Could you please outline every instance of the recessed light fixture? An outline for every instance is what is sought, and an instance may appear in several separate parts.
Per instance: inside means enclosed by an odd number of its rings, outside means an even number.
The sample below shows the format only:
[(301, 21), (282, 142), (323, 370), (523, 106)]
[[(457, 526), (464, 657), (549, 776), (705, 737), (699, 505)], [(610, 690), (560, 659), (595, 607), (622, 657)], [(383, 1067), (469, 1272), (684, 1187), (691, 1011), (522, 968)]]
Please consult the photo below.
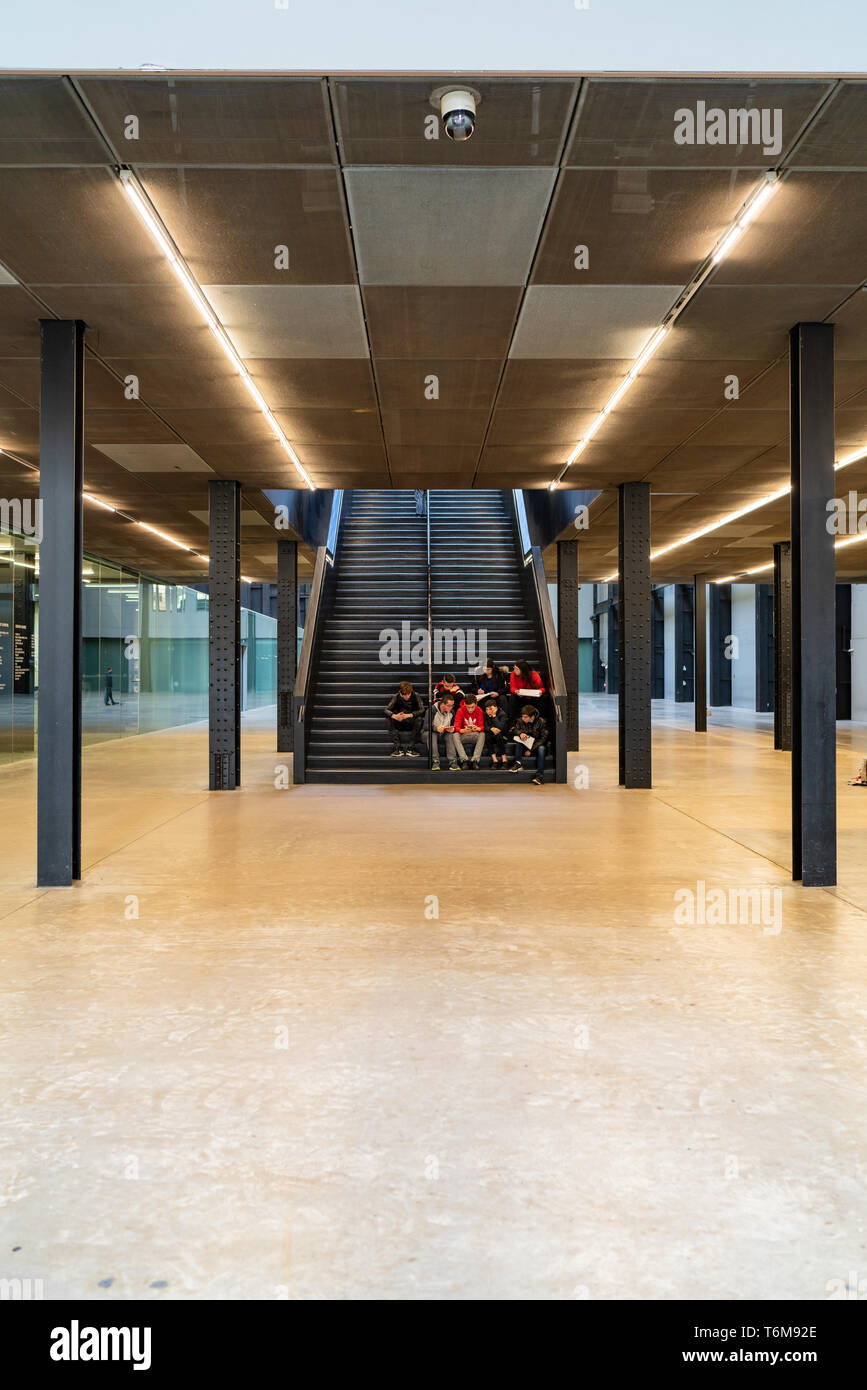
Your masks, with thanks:
[(218, 342), (223, 351), (243, 381), (248, 391), (261, 411), (307, 487), (315, 491), (315, 485), (310, 477), (251, 376), (214, 309), (186, 264), (144, 191), (136, 181), (130, 169), (121, 167), (119, 171), (120, 184), (155, 243), (171, 265), (172, 269)]

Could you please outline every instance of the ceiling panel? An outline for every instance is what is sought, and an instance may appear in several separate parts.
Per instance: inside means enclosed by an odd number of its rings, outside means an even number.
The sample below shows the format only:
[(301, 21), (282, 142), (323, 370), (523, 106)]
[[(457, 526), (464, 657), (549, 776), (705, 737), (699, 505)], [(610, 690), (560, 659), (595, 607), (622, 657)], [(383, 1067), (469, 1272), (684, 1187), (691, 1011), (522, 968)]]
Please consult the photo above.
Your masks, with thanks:
[(867, 141), (864, 136), (867, 129), (867, 83), (863, 81), (845, 81), (807, 133), (792, 159), (793, 165), (839, 168), (867, 168)]
[(246, 363), (256, 383), (273, 409), (305, 407), (331, 408), (351, 410), (376, 408), (376, 397), (370, 363), (368, 359), (302, 359), (248, 358)]
[(355, 269), (337, 170), (331, 169), (238, 169), (187, 168), (143, 170), (142, 182), (200, 284), (227, 285), (354, 285)]
[(170, 265), (155, 247), (114, 175), (107, 169), (0, 168), (0, 204), (4, 208), (0, 228), (0, 258), (21, 282), (32, 285), (165, 284), (176, 283)]
[[(389, 443), (389, 460), (396, 487), (398, 475), (419, 476), (429, 472), (431, 476), (449, 476), (453, 480), (449, 485), (463, 486), (472, 474), (478, 455), (478, 448), (465, 445), (451, 445), (447, 447), (430, 444), (404, 445)], [(432, 483), (419, 484), (425, 487), (434, 487)]]
[(847, 287), (779, 286), (721, 287), (710, 283), (685, 308), (675, 327), (656, 353), (661, 359), (693, 357), (698, 360), (730, 356), (767, 362), (788, 351), (788, 331), (797, 322), (822, 321), (848, 293)]
[[(830, 89), (831, 83), (812, 80), (778, 81), (746, 77), (734, 79), (692, 78), (591, 79), (565, 161), (571, 166), (627, 166), (763, 168), (775, 167), (817, 104)], [(688, 108), (697, 116), (701, 101), (707, 110), (764, 109), (771, 113), (780, 110), (781, 149), (750, 143), (675, 143), (676, 112)], [(768, 125), (769, 134), (774, 135), (773, 124)]]
[(864, 244), (863, 228), (867, 213), (867, 179), (861, 174), (830, 172), (794, 173), (785, 178), (761, 212), (761, 228), (739, 240), (716, 270), (713, 284), (788, 285), (859, 285), (867, 275), (867, 255)]
[(345, 171), (351, 220), (356, 243), (361, 281), (367, 285), (459, 285), (476, 286), (521, 285), (527, 277), (555, 177), (550, 169), (442, 169), (378, 168)]
[[(567, 124), (578, 82), (555, 79), (512, 80), (450, 75), (420, 79), (373, 79), (339, 80), (334, 83), (335, 105), (342, 157), (346, 165), (447, 165), (452, 168), (469, 165), (510, 166), (555, 164), (565, 137)], [(480, 93), (475, 134), (470, 142), (455, 144), (445, 136), (440, 122), (427, 119), (439, 113), (429, 102), (431, 92), (446, 83), (458, 87), (464, 82)], [(438, 138), (426, 138), (435, 130)]]
[[(87, 341), (100, 355), (108, 357), (133, 355), (139, 358), (193, 356), (199, 358), (223, 356), (222, 350), (183, 289), (178, 285), (104, 286), (70, 286), (36, 287), (57, 317), (84, 319), (89, 329)], [(0, 297), (0, 323), (2, 319), (2, 301)], [(40, 313), (34, 304), (32, 312)], [(35, 353), (39, 351), (37, 338)]]
[(62, 77), (4, 76), (0, 77), (0, 164), (80, 165), (106, 163), (107, 158), (104, 146)]
[(97, 444), (97, 448), (122, 467), (138, 474), (186, 472), (210, 472), (206, 463), (185, 444), (177, 442), (161, 443)]
[(262, 285), (242, 286), (208, 285), (205, 291), (243, 358), (362, 358), (369, 355), (358, 287), (346, 285)]
[(421, 445), (428, 443), (435, 445), (464, 445), (481, 447), (490, 412), (483, 410), (451, 410), (430, 402), (429, 408), (420, 410), (383, 411), (383, 423), (387, 445), (390, 451), (392, 445)]
[[(80, 84), (111, 142), (127, 164), (300, 164), (333, 162), (330, 123), (322, 80), (315, 78), (218, 78), (156, 75), (130, 78), (84, 78)], [(131, 115), (138, 120), (138, 138), (127, 139)]]
[[(679, 170), (625, 167), (616, 169), (566, 170), (561, 177), (533, 271), (533, 283), (574, 285), (621, 284), (685, 285), (732, 220), (755, 183), (754, 173), (689, 168)], [(586, 248), (585, 268), (576, 268), (576, 249)]]
[(506, 354), (520, 299), (518, 288), (368, 286), (363, 290), (373, 357), (439, 360), (446, 349), (461, 357), (470, 356), (482, 358), (502, 357)]
[(595, 418), (595, 412), (588, 410), (543, 410), (503, 409), (498, 407), (494, 414), (489, 439), (490, 446), (560, 445), (565, 457)]
[[(453, 409), (491, 409), (503, 366), (499, 359), (480, 360), (452, 358), (419, 363), (379, 357), (376, 362), (376, 375), (379, 398), (383, 410), (396, 410), (416, 406)], [(435, 388), (439, 394), (431, 399), (429, 392)], [(436, 377), (436, 382), (432, 383), (430, 377)]]
[(604, 359), (572, 360), (566, 358), (530, 359), (511, 357), (506, 364), (498, 400), (499, 406), (506, 409), (518, 408), (533, 409), (565, 409), (576, 408), (597, 411), (603, 406), (631, 367), (631, 359)]
[(527, 291), (509, 356), (529, 358), (583, 357), (596, 358), (635, 358), (660, 322), (675, 296), (671, 286), (555, 286), (533, 285)]
[[(40, 346), (39, 318), (46, 315), (26, 291), (16, 286), (0, 286), (0, 359), (7, 358), (18, 359), (22, 357), (39, 358)], [(0, 361), (0, 380), (3, 376), (2, 365)]]

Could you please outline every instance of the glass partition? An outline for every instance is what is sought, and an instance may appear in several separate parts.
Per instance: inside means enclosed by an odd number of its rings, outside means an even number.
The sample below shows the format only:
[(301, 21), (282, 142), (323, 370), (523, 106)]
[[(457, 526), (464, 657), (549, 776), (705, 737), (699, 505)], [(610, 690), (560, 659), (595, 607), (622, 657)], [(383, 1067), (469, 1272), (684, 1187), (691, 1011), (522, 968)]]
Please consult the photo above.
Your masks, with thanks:
[[(84, 744), (136, 735), (208, 718), (208, 595), (183, 585), (165, 584), (88, 555), (83, 564), (82, 623), (82, 723)], [(34, 539), (0, 534), (0, 764), (33, 755), (38, 717), (38, 544)], [(242, 707), (253, 710), (276, 702), (276, 619), (242, 607)]]

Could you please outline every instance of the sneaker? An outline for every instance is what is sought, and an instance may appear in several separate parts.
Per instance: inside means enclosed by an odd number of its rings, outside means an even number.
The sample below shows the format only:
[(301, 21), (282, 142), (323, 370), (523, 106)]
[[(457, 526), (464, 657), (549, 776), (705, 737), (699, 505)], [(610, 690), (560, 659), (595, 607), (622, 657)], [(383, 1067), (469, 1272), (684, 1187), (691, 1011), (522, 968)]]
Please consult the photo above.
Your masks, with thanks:
[(510, 773), (515, 774), (520, 773), (521, 769), (520, 763), (515, 762), (508, 770)]
[(392, 753), (389, 756), (393, 758), (398, 758), (404, 756), (402, 750), (398, 749), (394, 749)]
[(459, 764), (454, 762), (449, 765), (449, 771), (452, 772), (459, 771), (460, 769)]
[(440, 770), (440, 764), (438, 760), (433, 760), (431, 767), (432, 770)]
[(532, 783), (539, 786), (543, 786), (543, 778), (537, 773), (532, 779)]
[(421, 756), (418, 752), (410, 748), (405, 754), (406, 757), (413, 758), (417, 758)]
[(467, 771), (469, 768), (469, 763), (465, 760), (461, 761), (459, 766), (461, 771)]

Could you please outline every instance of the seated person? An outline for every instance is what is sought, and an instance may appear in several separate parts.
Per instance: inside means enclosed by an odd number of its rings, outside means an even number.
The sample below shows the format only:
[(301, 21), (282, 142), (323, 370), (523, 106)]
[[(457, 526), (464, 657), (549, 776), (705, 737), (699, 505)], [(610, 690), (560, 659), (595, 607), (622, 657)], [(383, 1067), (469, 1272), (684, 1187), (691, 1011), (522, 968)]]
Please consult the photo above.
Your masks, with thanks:
[(509, 725), (505, 708), (494, 698), (490, 697), (483, 701), (483, 709), (485, 720), (486, 745), (491, 756), (492, 767), (505, 769), (507, 764), (506, 747), (506, 736)]
[(433, 706), (432, 719), (433, 760), (432, 765), (433, 770), (440, 770), (442, 762), (446, 761), (451, 771), (457, 770), (459, 763), (459, 757), (454, 738), (454, 700), (449, 696), (445, 696)]
[(546, 693), (544, 684), (537, 670), (531, 668), (527, 661), (516, 661), (513, 666), (510, 675), (509, 714), (513, 721), (519, 717), (521, 708), (529, 699), (540, 700)]
[(450, 695), (455, 703), (455, 710), (458, 710), (464, 698), (464, 693), (461, 687), (456, 683), (454, 674), (449, 673), (444, 675), (434, 688), (433, 699), (435, 704), (446, 694)]
[(473, 673), (473, 682), (478, 698), (484, 705), (484, 697), (492, 695), (497, 697), (501, 696), (504, 690), (504, 677), (499, 667), (489, 659), (485, 664), (481, 672)]
[(474, 770), (478, 769), (485, 741), (485, 726), (484, 715), (474, 696), (470, 691), (455, 716), (454, 731), (455, 748), (463, 769), (467, 769), (468, 761), (465, 755), (466, 744), (472, 744), (473, 750), (469, 764)]
[(848, 786), (867, 786), (867, 758), (861, 760), (858, 770), (854, 778), (849, 780)]
[(535, 753), (537, 772), (532, 780), (535, 785), (543, 785), (546, 750), (546, 742), (548, 735), (547, 724), (535, 707), (529, 704), (524, 705), (518, 718), (513, 724), (509, 732), (510, 741), (509, 748), (510, 754), (515, 760), (514, 765), (508, 770), (512, 773), (520, 773), (524, 759)]
[[(401, 681), (397, 692), (386, 705), (384, 711), (393, 745), (392, 757), (419, 757), (420, 753), (416, 750), (424, 716), (424, 703), (409, 681)], [(409, 734), (409, 745), (404, 755), (400, 738), (401, 733)]]

